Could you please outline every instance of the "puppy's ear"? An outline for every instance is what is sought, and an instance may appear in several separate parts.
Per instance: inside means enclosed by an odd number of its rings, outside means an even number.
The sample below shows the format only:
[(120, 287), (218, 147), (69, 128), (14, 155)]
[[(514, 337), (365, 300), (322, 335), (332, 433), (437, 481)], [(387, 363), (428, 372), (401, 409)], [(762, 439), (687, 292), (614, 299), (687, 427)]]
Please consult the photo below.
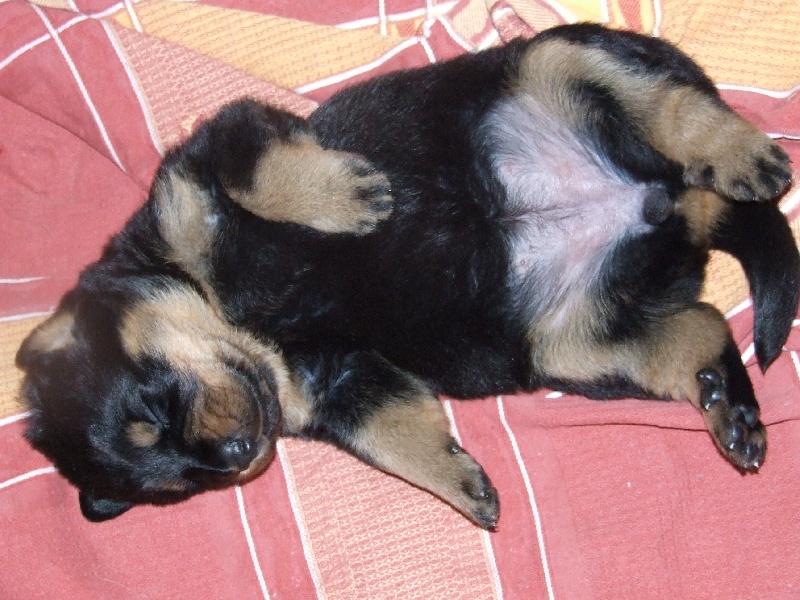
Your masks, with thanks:
[(115, 518), (133, 507), (134, 503), (104, 499), (97, 499), (82, 491), (78, 493), (81, 512), (86, 519), (92, 522), (101, 522)]
[(34, 329), (23, 342), (16, 356), (16, 365), (22, 369), (28, 369), (38, 363), (43, 358), (54, 352), (67, 348), (76, 342), (73, 333), (73, 328), (75, 320), (74, 314), (71, 310), (62, 308)]

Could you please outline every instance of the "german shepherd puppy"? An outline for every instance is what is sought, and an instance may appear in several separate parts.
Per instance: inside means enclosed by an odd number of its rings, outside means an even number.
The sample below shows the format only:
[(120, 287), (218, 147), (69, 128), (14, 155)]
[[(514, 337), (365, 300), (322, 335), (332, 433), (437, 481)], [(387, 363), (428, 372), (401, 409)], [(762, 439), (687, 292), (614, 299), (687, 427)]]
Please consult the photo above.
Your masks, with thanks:
[(82, 513), (91, 520), (111, 519), (138, 503), (164, 503), (251, 478), (267, 467), (279, 434), (327, 440), (382, 469), (436, 494), (483, 527), (494, 528), (499, 514), (498, 496), (482, 469), (454, 440), (436, 394), (465, 398), (549, 387), (603, 399), (628, 396), (689, 401), (700, 410), (721, 453), (741, 470), (757, 470), (765, 458), (766, 434), (750, 380), (722, 314), (698, 300), (710, 248), (721, 249), (740, 259), (754, 297), (756, 357), (764, 370), (781, 350), (797, 310), (800, 260), (789, 226), (773, 201), (790, 185), (789, 159), (782, 149), (723, 103), (710, 79), (688, 57), (664, 41), (594, 25), (573, 25), (440, 64), (381, 77), (339, 93), (306, 121), (246, 99), (225, 108), (164, 158), (146, 204), (87, 269), (53, 315), (26, 339), (16, 360), (27, 372), (23, 393), (33, 411), (27, 436), (79, 490)]

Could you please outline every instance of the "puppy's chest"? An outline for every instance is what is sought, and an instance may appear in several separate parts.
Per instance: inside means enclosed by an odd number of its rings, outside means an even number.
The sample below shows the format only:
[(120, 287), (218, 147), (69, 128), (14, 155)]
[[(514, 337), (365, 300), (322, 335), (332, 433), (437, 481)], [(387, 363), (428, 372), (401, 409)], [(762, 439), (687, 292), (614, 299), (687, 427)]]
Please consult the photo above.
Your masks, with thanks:
[(527, 319), (546, 318), (550, 323), (569, 318), (573, 310), (580, 310), (600, 279), (603, 264), (621, 240), (646, 234), (654, 228), (645, 221), (643, 214), (645, 199), (655, 186), (634, 181), (617, 170), (579, 135), (555, 121), (529, 97), (506, 100), (495, 109), (484, 123), (485, 133), (490, 139), (492, 169), (506, 190), (507, 200), (502, 212), (510, 247), (509, 279)]

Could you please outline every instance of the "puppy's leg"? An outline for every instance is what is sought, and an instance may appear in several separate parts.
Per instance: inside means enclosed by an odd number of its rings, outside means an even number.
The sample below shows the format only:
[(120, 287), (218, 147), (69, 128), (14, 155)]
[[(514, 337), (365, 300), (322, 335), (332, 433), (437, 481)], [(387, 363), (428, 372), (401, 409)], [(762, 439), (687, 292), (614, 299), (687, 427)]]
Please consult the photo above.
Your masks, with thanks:
[(328, 233), (368, 233), (390, 215), (392, 203), (388, 179), (363, 158), (353, 153), (322, 149), (304, 120), (250, 100), (242, 100), (225, 107), (212, 119), (201, 127), (187, 142), (165, 161), (166, 167), (183, 166), (200, 188), (212, 189), (215, 182), (220, 182), (228, 196), (248, 211), (265, 220), (300, 224)]
[(484, 528), (496, 527), (499, 511), (497, 494), (481, 466), (460, 447), (451, 435), (447, 418), (440, 402), (421, 381), (395, 367), (375, 353), (354, 352), (349, 354), (318, 356), (295, 361), (295, 372), (301, 381), (301, 387), (311, 401), (312, 415), (303, 428), (292, 433), (329, 441), (354, 454), (369, 464), (403, 479), (438, 496)]
[(587, 131), (599, 140), (605, 154), (633, 172), (647, 170), (648, 146), (681, 167), (683, 179), (687, 185), (712, 188), (725, 197), (742, 201), (775, 199), (792, 182), (788, 154), (754, 126), (740, 117), (721, 100), (713, 84), (692, 60), (665, 41), (627, 32), (614, 31), (592, 25), (558, 27), (537, 37), (522, 60), (518, 85), (547, 104), (553, 113), (578, 131)]
[(574, 391), (597, 397), (618, 397), (628, 395), (689, 401), (701, 411), (712, 437), (722, 453), (734, 464), (743, 469), (757, 469), (763, 462), (766, 449), (766, 436), (764, 427), (759, 420), (759, 409), (750, 380), (723, 316), (709, 304), (697, 303), (673, 314), (652, 322), (634, 337), (621, 341), (615, 341), (592, 329), (590, 322), (574, 323), (542, 335), (534, 355), (538, 366), (545, 375), (544, 382), (552, 387)]
[(323, 232), (367, 234), (391, 214), (392, 201), (388, 179), (363, 158), (351, 153), (323, 149), (310, 134), (298, 134), (283, 142), (276, 142), (263, 152), (255, 165), (252, 182), (246, 187), (229, 186), (227, 190), (230, 197), (248, 211), (266, 220), (302, 224)]

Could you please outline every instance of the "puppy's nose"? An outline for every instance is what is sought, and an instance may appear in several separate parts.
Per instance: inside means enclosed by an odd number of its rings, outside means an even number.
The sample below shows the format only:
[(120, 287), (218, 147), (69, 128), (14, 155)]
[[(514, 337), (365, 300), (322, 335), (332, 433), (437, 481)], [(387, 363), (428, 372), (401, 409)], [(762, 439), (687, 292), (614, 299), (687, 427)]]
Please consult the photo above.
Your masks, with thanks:
[(236, 438), (225, 441), (221, 444), (220, 449), (221, 456), (230, 466), (242, 471), (246, 469), (257, 455), (257, 445), (253, 440)]

